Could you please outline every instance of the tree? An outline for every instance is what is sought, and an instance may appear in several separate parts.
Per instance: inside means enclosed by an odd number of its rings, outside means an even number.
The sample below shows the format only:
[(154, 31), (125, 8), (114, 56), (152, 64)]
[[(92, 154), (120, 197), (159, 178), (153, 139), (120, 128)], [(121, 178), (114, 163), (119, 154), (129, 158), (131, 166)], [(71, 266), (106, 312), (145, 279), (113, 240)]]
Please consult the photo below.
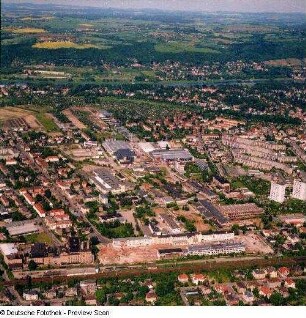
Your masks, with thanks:
[(99, 305), (101, 305), (105, 303), (106, 299), (106, 294), (104, 290), (102, 289), (98, 289), (95, 294), (96, 298), (97, 301)]
[(49, 199), (51, 198), (52, 194), (50, 190), (51, 189), (47, 189), (45, 192), (45, 196)]
[(235, 233), (233, 234), (238, 235), (239, 233), (239, 225), (237, 224), (233, 224), (231, 230)]
[(99, 240), (96, 236), (92, 236), (90, 239), (90, 242), (92, 246), (97, 245), (99, 244)]
[(259, 296), (259, 291), (257, 287), (253, 290), (254, 297), (255, 296), (257, 299)]
[(275, 292), (271, 295), (270, 300), (271, 304), (275, 306), (279, 306), (284, 305), (284, 301), (286, 300), (284, 298), (280, 293), (276, 292)]
[(142, 298), (144, 298), (149, 290), (150, 289), (146, 286), (140, 286), (137, 291), (137, 295)]
[(165, 280), (157, 283), (156, 290), (157, 295), (161, 297), (166, 295), (170, 293), (174, 290), (174, 285), (173, 281), (169, 280)]
[(30, 260), (28, 264), (28, 267), (30, 271), (36, 270), (38, 266), (37, 264), (34, 260)]

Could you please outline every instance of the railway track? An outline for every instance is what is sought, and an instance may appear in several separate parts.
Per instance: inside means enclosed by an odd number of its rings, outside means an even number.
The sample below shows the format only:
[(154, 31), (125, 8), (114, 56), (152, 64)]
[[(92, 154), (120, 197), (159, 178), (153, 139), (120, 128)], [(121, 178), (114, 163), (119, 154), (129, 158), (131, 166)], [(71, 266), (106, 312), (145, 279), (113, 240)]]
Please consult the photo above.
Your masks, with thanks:
[[(229, 269), (235, 269), (256, 267), (275, 266), (279, 265), (286, 266), (291, 266), (301, 264), (306, 264), (306, 256), (299, 256), (297, 257), (277, 257), (265, 259), (266, 258), (255, 258), (252, 260), (248, 259), (246, 260), (240, 259), (228, 261), (221, 261), (209, 262), (205, 261), (201, 262), (190, 261), (159, 264), (150, 265), (124, 266), (109, 268), (108, 269), (94, 274), (69, 276), (65, 275), (34, 277), (31, 278), (32, 283), (47, 282), (66, 282), (70, 280), (92, 279), (107, 278), (113, 278), (115, 277), (122, 278), (147, 274), (154, 274), (172, 272), (185, 272), (206, 270)], [(24, 285), (28, 284), (29, 279), (25, 278), (15, 279), (5, 282), (1, 282), (0, 286), (7, 286)]]

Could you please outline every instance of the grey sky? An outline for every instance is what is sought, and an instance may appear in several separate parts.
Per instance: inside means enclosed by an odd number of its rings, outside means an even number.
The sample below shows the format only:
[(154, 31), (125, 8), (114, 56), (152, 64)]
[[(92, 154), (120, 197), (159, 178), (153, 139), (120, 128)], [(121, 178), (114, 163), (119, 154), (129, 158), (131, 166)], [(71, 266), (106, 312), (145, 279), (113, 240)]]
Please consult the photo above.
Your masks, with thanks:
[(11, 3), (24, 3), (28, 2), (35, 3), (47, 3), (71, 5), (83, 5), (107, 8), (109, 7), (126, 9), (127, 8), (141, 9), (146, 8), (152, 8), (166, 10), (199, 11), (227, 11), (250, 12), (301, 12), (306, 13), (306, 0), (5, 0), (2, 2)]

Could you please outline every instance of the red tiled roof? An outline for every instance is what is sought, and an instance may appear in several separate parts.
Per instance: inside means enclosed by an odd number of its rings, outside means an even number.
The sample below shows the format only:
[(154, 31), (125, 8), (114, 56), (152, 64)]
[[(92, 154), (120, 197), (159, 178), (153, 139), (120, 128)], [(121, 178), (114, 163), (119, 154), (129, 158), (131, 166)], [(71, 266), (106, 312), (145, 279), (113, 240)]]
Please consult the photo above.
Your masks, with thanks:
[(188, 275), (183, 273), (184, 274), (180, 274), (178, 277), (178, 280), (181, 281), (181, 280), (184, 281), (182, 280), (188, 281), (189, 278)]
[(260, 292), (265, 295), (268, 295), (272, 294), (272, 293), (271, 289), (266, 286), (262, 286), (261, 288), (260, 286)]

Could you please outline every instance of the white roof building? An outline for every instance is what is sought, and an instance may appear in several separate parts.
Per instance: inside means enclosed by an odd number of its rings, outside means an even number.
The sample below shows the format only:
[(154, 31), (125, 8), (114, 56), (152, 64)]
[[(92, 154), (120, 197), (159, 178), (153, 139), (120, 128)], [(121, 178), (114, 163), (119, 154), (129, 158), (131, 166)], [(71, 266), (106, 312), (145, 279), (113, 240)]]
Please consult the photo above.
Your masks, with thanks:
[(146, 153), (149, 153), (155, 150), (156, 150), (156, 149), (152, 143), (148, 142), (139, 142), (138, 145), (141, 150)]
[(12, 255), (18, 253), (18, 250), (15, 243), (3, 243), (1, 244), (0, 245), (0, 249), (2, 254), (6, 256)]

